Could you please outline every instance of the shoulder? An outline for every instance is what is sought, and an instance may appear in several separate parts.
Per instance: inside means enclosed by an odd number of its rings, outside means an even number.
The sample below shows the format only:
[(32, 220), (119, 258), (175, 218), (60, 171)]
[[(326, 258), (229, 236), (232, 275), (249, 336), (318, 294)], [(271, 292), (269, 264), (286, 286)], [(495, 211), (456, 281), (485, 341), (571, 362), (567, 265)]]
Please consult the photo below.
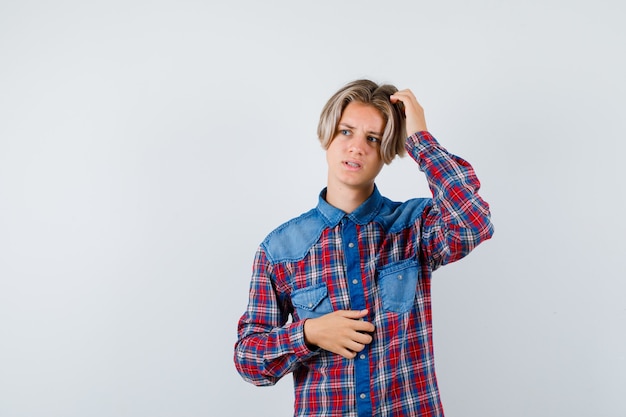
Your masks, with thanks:
[(404, 202), (395, 202), (383, 197), (383, 203), (381, 209), (376, 217), (375, 221), (381, 224), (384, 229), (391, 233), (399, 231), (415, 224), (422, 216), (432, 204), (432, 198), (416, 198), (408, 200)]
[(303, 259), (311, 248), (318, 240), (323, 231), (327, 226), (326, 224), (315, 208), (305, 213), (284, 223), (272, 231), (268, 235), (261, 244), (261, 246), (270, 262), (295, 261)]

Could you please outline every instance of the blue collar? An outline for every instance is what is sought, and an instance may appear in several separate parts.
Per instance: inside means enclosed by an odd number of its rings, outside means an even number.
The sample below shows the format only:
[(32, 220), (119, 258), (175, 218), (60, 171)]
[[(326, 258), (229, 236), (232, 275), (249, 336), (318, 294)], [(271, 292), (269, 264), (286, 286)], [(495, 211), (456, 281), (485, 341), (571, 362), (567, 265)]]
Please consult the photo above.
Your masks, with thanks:
[(317, 209), (330, 227), (334, 227), (345, 217), (357, 224), (363, 225), (372, 221), (378, 213), (383, 203), (383, 198), (375, 185), (374, 190), (368, 199), (364, 202), (351, 213), (347, 214), (342, 210), (335, 207), (326, 202), (326, 194), (327, 190), (325, 187), (321, 192), (318, 201)]

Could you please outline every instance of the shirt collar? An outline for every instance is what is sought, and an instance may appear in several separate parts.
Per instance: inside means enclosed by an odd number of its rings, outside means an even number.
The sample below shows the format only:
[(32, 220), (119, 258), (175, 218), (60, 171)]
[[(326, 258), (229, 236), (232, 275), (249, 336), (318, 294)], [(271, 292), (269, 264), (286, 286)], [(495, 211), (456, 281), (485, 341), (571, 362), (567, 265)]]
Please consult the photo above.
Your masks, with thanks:
[(345, 217), (360, 225), (366, 224), (372, 221), (378, 213), (383, 203), (383, 198), (375, 185), (372, 193), (368, 199), (364, 202), (351, 213), (347, 214), (342, 210), (335, 207), (326, 202), (326, 196), (327, 188), (324, 188), (319, 195), (317, 209), (321, 214), (330, 227), (334, 227)]

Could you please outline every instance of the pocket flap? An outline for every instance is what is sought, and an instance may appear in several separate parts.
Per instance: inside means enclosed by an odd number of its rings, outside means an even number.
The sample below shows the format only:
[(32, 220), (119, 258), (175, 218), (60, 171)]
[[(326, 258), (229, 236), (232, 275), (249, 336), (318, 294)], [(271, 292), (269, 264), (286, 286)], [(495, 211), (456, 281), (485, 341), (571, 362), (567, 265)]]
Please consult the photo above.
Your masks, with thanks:
[(325, 283), (321, 283), (314, 286), (307, 287), (293, 291), (291, 296), (294, 307), (312, 311), (318, 306), (327, 295), (327, 287)]
[(397, 273), (404, 270), (414, 268), (418, 268), (419, 264), (417, 260), (411, 259), (407, 259), (405, 260), (389, 264), (382, 268), (379, 272), (379, 276), (384, 276), (392, 274)]

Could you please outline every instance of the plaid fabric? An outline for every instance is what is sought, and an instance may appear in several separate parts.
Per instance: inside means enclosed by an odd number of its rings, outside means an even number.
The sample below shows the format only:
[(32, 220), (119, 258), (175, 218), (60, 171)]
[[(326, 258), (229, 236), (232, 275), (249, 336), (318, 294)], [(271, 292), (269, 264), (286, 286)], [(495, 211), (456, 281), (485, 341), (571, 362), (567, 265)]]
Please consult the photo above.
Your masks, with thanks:
[[(425, 173), (434, 198), (413, 199), (403, 203), (393, 202), (381, 196), (377, 188), (366, 202), (351, 214), (346, 214), (326, 203), (322, 192), (317, 207), (272, 231), (260, 246), (254, 260), (248, 307), (238, 323), (238, 338), (235, 348), (235, 365), (244, 379), (256, 385), (272, 385), (287, 373), (293, 373), (295, 393), (295, 416), (443, 416), (434, 367), (431, 306), (431, 273), (440, 266), (460, 259), (493, 234), (488, 204), (477, 194), (480, 184), (472, 168), (466, 161), (449, 153), (427, 132), (418, 132), (407, 139), (407, 151)], [(369, 309), (367, 320), (375, 325), (372, 342), (352, 360), (320, 349), (312, 350), (304, 343), (303, 325), (306, 318), (317, 317), (336, 309)]]

